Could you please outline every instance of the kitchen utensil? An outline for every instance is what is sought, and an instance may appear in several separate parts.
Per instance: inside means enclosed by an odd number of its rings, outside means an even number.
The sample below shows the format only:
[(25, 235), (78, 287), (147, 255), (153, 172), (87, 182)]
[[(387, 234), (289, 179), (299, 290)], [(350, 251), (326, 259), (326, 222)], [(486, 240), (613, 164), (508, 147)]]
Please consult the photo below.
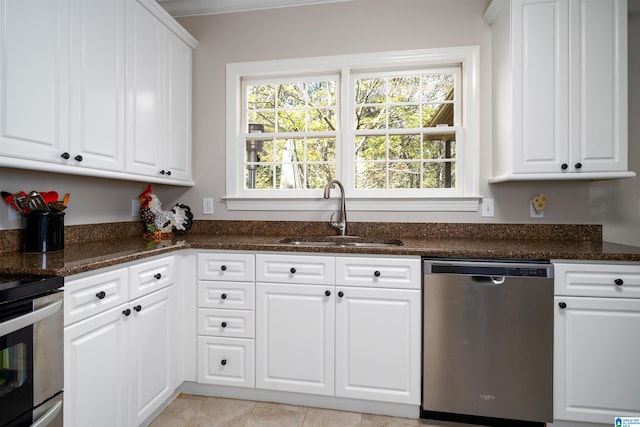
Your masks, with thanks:
[(42, 197), (39, 193), (35, 191), (31, 191), (27, 197), (27, 204), (29, 212), (36, 212), (40, 211), (49, 212), (50, 210)]
[(70, 197), (70, 195), (69, 193), (65, 193), (64, 198), (63, 196), (62, 204), (66, 206), (68, 206), (68, 202)]
[(57, 202), (59, 199), (58, 193), (55, 191), (50, 191), (46, 192), (41, 192), (39, 193), (43, 199), (46, 205), (52, 202)]
[(48, 205), (49, 209), (55, 212), (60, 212), (64, 211), (67, 207), (62, 201), (53, 201), (55, 202), (49, 202)]
[(13, 194), (10, 193), (2, 190), (1, 194), (2, 198), (13, 208), (17, 210), (18, 212), (22, 212), (22, 211), (15, 203), (13, 199)]

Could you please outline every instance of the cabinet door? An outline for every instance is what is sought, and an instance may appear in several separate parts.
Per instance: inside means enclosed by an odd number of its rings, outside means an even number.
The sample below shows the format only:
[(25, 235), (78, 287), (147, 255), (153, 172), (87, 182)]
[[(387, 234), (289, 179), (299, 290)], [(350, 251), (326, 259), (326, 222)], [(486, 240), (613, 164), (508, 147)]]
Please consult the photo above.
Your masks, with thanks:
[(568, 42), (568, 2), (559, 0), (521, 0), (512, 2), (513, 23), (512, 30), (512, 45), (511, 49), (513, 73), (513, 170), (517, 173), (529, 173), (562, 172), (561, 165), (569, 162), (568, 141)]
[(421, 302), (419, 290), (401, 290), (337, 287), (336, 308), (336, 396), (384, 401), (397, 403), (420, 404), (420, 393), (421, 361), (420, 354)]
[(172, 179), (185, 180), (191, 180), (191, 164), (192, 160), (191, 145), (191, 78), (192, 50), (188, 45), (170, 31), (165, 29), (166, 39), (166, 68), (167, 72), (166, 83), (167, 131), (167, 147), (163, 164), (167, 169)]
[(570, 168), (580, 162), (582, 172), (627, 171), (627, 91), (627, 0), (576, 0), (568, 2), (571, 8), (571, 74), (571, 122), (572, 160)]
[(164, 52), (165, 30), (161, 23), (138, 1), (133, 0), (128, 2), (129, 7), (126, 37), (127, 41), (127, 106), (128, 114), (126, 154), (126, 171), (160, 178), (162, 169), (161, 160), (165, 149), (164, 102), (163, 96), (165, 63)]
[(257, 283), (256, 299), (256, 388), (326, 395), (334, 395), (334, 286), (273, 284)]
[(65, 328), (64, 337), (64, 425), (68, 427), (77, 427), (88, 426), (103, 427), (124, 426), (128, 425), (128, 400), (127, 396), (129, 379), (127, 367), (129, 363), (128, 354), (127, 330), (131, 319), (124, 316), (122, 312), (126, 306), (122, 305)]
[(554, 346), (554, 419), (562, 420), (607, 423), (611, 423), (615, 416), (640, 417), (640, 394), (637, 389), (640, 382), (640, 369), (638, 369), (638, 355), (640, 351), (640, 300), (634, 299), (555, 297), (556, 304)]
[(173, 393), (172, 380), (172, 366), (175, 362), (174, 352), (178, 351), (172, 334), (174, 322), (172, 293), (175, 287), (171, 286), (130, 302), (128, 306), (132, 310), (129, 322), (130, 330), (129, 339), (130, 353), (130, 401), (132, 406), (131, 411), (131, 425), (139, 425)]
[(66, 147), (68, 136), (69, 35), (68, 0), (37, 1), (33, 0), (1, 0), (0, 5), (0, 20), (2, 27), (0, 34), (0, 115), (0, 155), (57, 162), (62, 160), (60, 156)]
[(124, 166), (125, 84), (125, 0), (71, 0), (70, 14), (71, 24), (70, 112), (69, 157), (64, 163), (94, 168), (122, 171)]

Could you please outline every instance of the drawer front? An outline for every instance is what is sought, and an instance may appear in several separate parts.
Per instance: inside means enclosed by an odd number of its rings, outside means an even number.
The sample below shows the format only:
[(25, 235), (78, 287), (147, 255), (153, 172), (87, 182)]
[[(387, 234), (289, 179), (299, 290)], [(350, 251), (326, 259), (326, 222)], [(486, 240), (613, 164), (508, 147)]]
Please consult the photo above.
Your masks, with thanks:
[(200, 308), (198, 311), (198, 335), (243, 338), (254, 338), (255, 334), (255, 320), (254, 311), (213, 309)]
[(197, 263), (198, 275), (198, 279), (203, 280), (238, 281), (242, 281), (249, 282), (254, 281), (255, 261), (253, 254), (239, 253), (199, 253)]
[(284, 284), (288, 283), (307, 284), (333, 284), (335, 275), (335, 265), (333, 257), (319, 256), (258, 254), (256, 257), (256, 281), (278, 283)]
[(174, 276), (175, 258), (171, 256), (141, 263), (130, 267), (129, 270), (130, 299), (134, 299), (145, 295), (168, 286), (174, 283)]
[(198, 383), (249, 387), (254, 387), (255, 381), (254, 358), (254, 341), (250, 339), (209, 337), (198, 337)]
[(228, 282), (206, 281), (199, 280), (198, 283), (198, 306), (206, 308), (240, 309), (253, 310), (255, 306), (255, 287), (253, 282), (249, 283), (245, 282)]
[(421, 285), (421, 262), (420, 258), (379, 258), (353, 257), (336, 257), (336, 285), (345, 286), (356, 286), (390, 288), (416, 289), (420, 289)]
[(620, 264), (606, 264), (554, 263), (555, 287), (555, 295), (564, 295), (631, 298), (640, 298), (640, 265)]
[(64, 325), (66, 326), (107, 310), (124, 303), (128, 300), (128, 285), (127, 287), (128, 271), (125, 267), (117, 270), (96, 274), (79, 279), (70, 279), (65, 282), (64, 299)]

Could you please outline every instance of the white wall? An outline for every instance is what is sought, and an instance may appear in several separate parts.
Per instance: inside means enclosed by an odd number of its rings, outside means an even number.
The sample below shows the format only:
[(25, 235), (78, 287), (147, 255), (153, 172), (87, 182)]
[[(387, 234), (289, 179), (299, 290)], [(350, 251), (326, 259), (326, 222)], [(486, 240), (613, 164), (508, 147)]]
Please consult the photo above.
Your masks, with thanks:
[[(418, 212), (408, 213), (380, 212), (350, 212), (351, 221), (488, 222), (592, 223), (607, 220), (607, 227), (614, 227), (615, 222), (612, 207), (594, 203), (593, 185), (589, 183), (513, 183), (490, 185), (486, 183), (491, 172), (490, 53), (491, 29), (481, 18), (490, 0), (357, 0), (348, 2), (229, 14), (181, 18), (180, 23), (200, 41), (194, 52), (193, 143), (195, 188), (154, 186), (155, 191), (167, 206), (178, 201), (192, 206), (197, 219), (264, 219), (326, 221), (330, 212), (253, 212), (227, 211), (222, 199), (225, 188), (225, 64), (234, 62), (450, 46), (479, 45), (481, 50), (481, 122), (480, 191), (483, 196), (495, 198), (495, 218), (482, 218), (479, 212), (467, 213)], [(144, 188), (146, 184), (0, 169), (0, 189), (7, 191), (54, 189), (62, 193), (69, 191), (72, 195), (72, 203), (67, 211), (66, 224), (131, 221), (130, 203)], [(533, 194), (545, 192), (549, 197), (544, 219), (529, 219), (529, 199)], [(215, 201), (215, 216), (201, 215), (201, 197), (213, 197)], [(20, 227), (18, 222), (8, 222), (6, 209), (0, 209), (0, 229)]]

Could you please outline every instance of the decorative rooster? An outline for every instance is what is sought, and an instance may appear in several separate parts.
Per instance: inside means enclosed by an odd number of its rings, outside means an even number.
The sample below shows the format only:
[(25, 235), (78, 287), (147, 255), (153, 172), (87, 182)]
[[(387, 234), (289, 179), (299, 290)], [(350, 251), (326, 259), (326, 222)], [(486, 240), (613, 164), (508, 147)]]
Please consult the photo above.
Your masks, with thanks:
[(161, 203), (155, 194), (152, 193), (152, 186), (148, 185), (144, 192), (140, 194), (140, 216), (144, 226), (145, 232), (145, 236), (160, 238), (165, 234), (168, 238), (172, 235), (183, 235), (192, 227), (193, 217), (190, 207), (182, 204), (176, 204), (170, 211), (163, 211)]

